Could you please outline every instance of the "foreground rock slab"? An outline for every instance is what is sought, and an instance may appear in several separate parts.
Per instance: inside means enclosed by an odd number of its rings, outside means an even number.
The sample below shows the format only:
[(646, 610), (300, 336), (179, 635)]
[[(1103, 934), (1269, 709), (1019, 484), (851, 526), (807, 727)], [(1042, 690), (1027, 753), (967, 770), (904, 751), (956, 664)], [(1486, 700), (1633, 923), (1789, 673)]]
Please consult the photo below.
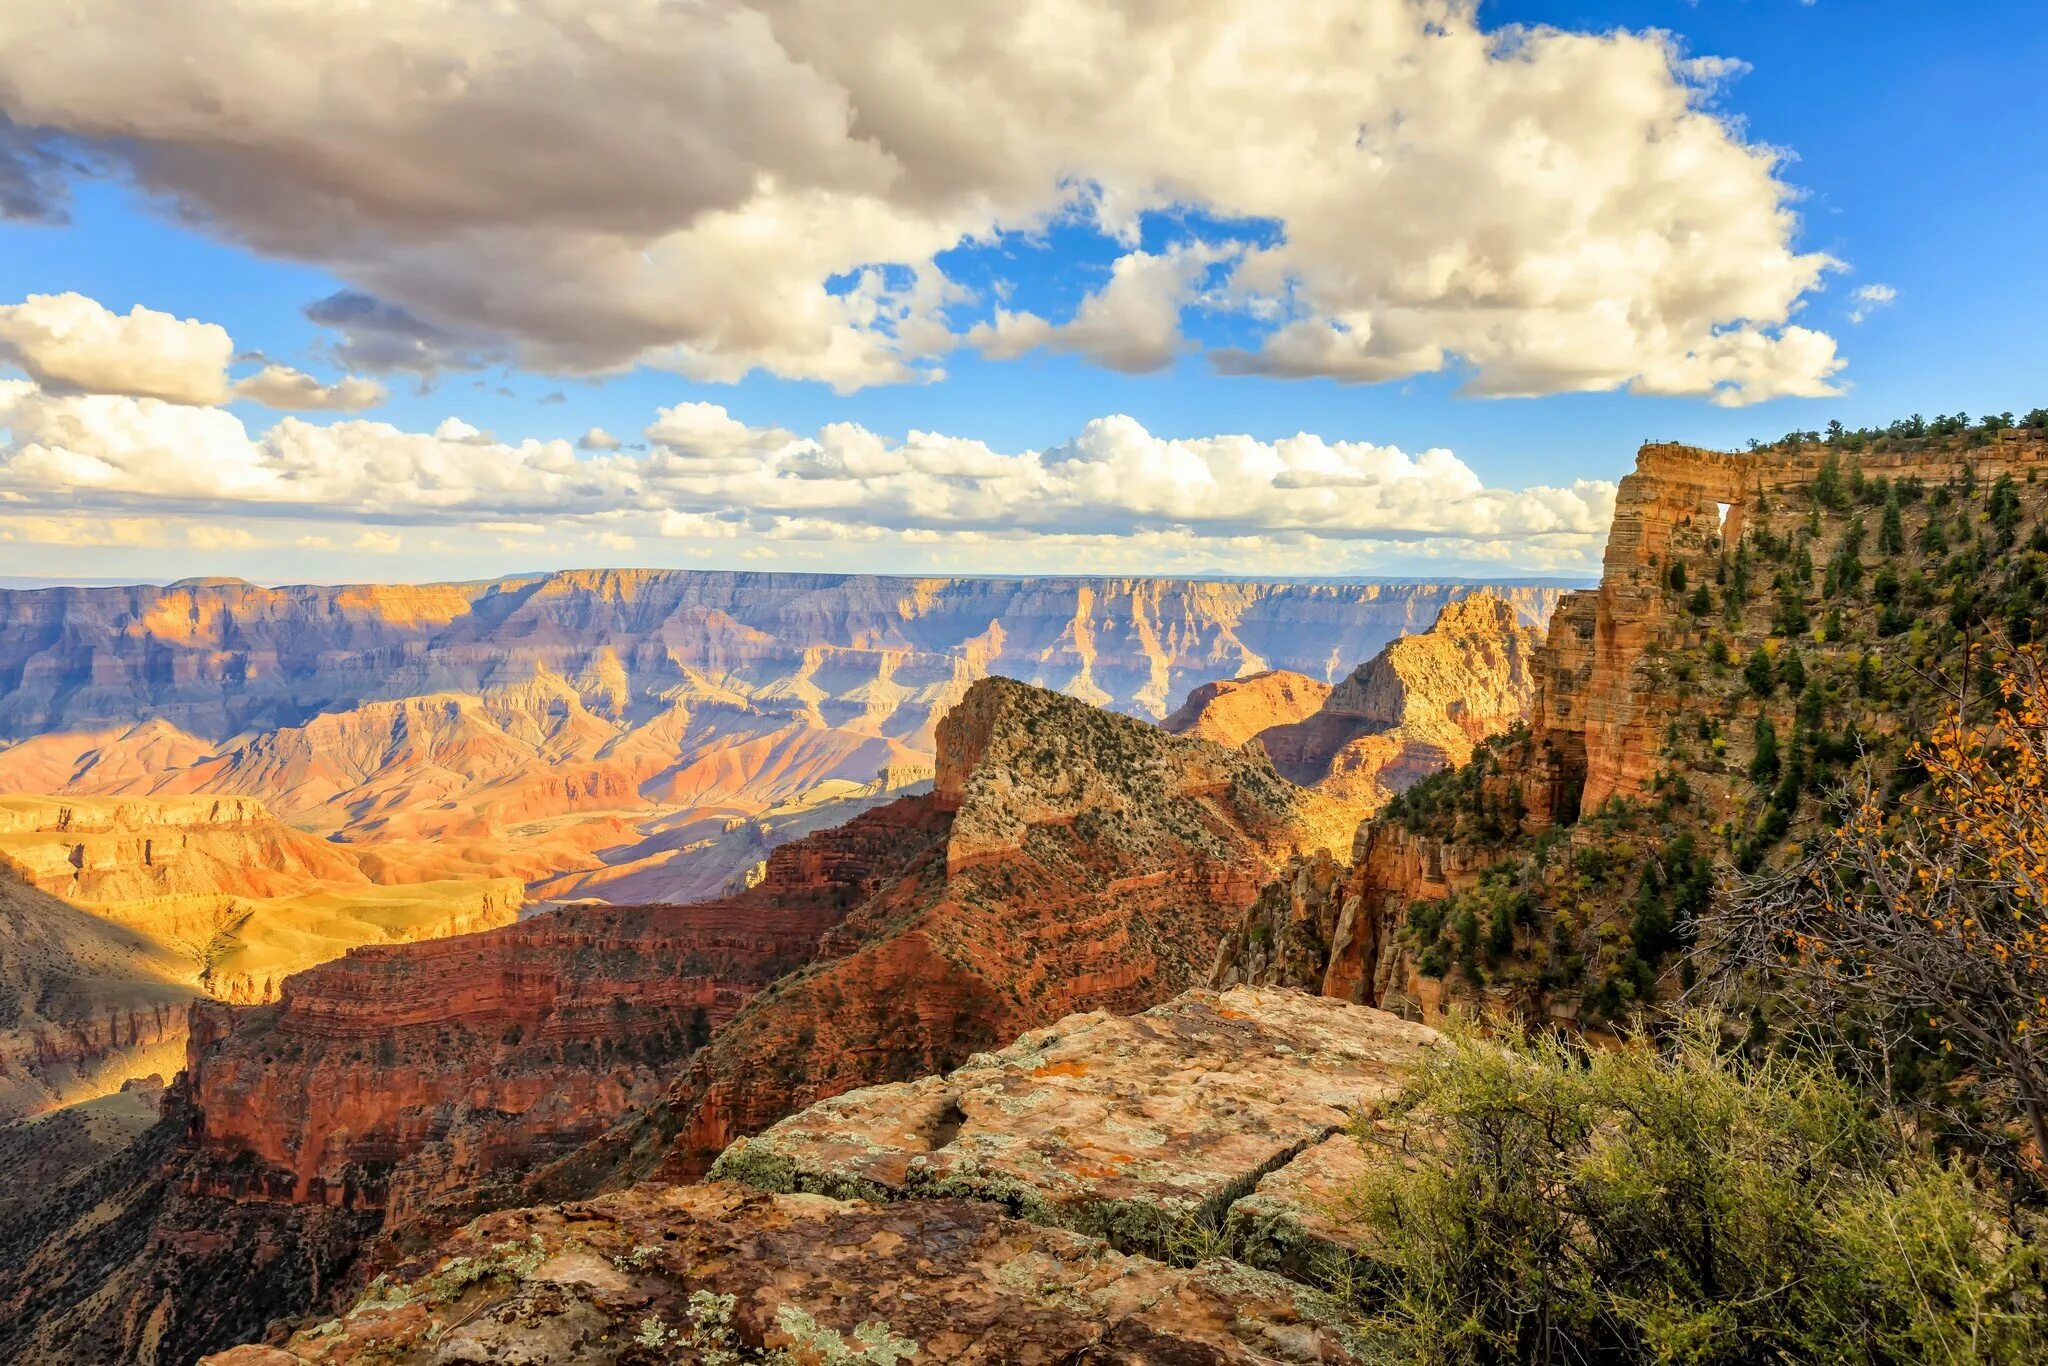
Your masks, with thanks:
[(281, 1347), (244, 1346), (206, 1359), (214, 1366), (338, 1366), (342, 1363), (531, 1363), (537, 1366), (713, 1360), (712, 1352), (787, 1347), (797, 1359), (835, 1360), (830, 1345), (885, 1337), (924, 1362), (1344, 1362), (1356, 1360), (1325, 1300), (1284, 1280), (1221, 1259), (1182, 1269), (1118, 1253), (1096, 1239), (1011, 1218), (986, 1201), (942, 1200), (872, 1205), (811, 1195), (774, 1195), (727, 1183), (685, 1187), (649, 1185), (586, 1203), (507, 1212), (480, 1219), (440, 1249), (381, 1281), (348, 1315), (301, 1332)]
[(776, 1191), (804, 1191), (880, 1201), (961, 1196), (989, 1200), (1032, 1220), (1106, 1238), (1123, 1251), (1183, 1258), (1262, 1180), (1393, 1095), (1436, 1032), (1394, 1016), (1288, 990), (1238, 988), (1227, 992), (1191, 991), (1138, 1016), (1080, 1015), (1028, 1033), (1000, 1052), (979, 1055), (951, 1074), (855, 1091), (820, 1103), (727, 1150), (711, 1174)]

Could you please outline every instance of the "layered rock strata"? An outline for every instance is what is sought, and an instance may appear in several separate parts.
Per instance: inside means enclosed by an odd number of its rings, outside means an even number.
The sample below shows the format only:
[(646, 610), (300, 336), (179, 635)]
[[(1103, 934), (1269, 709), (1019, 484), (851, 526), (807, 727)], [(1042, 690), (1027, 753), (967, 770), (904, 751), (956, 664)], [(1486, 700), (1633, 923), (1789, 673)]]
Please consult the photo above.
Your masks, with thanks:
[[(1279, 667), (1326, 680), (1474, 590), (1469, 585), (1259, 584), (1130, 579), (962, 580), (625, 571), (573, 572), (469, 584), (263, 588), (227, 579), (154, 587), (0, 592), (0, 792), (125, 797), (198, 794), (262, 800), (281, 819), (349, 844), (379, 883), (515, 877), (554, 899), (683, 900), (743, 879), (769, 847), (801, 829), (772, 813), (837, 797), (896, 795), (930, 775), (934, 723), (979, 677), (1005, 674), (1130, 714), (1158, 717), (1188, 688)], [(1559, 589), (1533, 584), (1503, 588), (1531, 621), (1544, 619)], [(755, 821), (759, 847), (717, 838), (730, 823)]]

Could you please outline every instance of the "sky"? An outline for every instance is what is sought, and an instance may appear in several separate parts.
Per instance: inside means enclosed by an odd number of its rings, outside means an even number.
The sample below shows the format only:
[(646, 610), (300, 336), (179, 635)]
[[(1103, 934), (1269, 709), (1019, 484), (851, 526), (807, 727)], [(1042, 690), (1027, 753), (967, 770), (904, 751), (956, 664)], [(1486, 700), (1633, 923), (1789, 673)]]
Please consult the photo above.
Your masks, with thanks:
[(490, 3), (84, 0), (0, 9), (0, 579), (432, 580), (595, 565), (830, 571), (1518, 577), (1594, 574), (1618, 482), (1645, 438), (1739, 449), (1749, 438), (1921, 412), (2026, 410), (2048, 402), (2043, 329), (2048, 31), (2038, 0), (1909, 1), (1185, 0), (743, 0)]

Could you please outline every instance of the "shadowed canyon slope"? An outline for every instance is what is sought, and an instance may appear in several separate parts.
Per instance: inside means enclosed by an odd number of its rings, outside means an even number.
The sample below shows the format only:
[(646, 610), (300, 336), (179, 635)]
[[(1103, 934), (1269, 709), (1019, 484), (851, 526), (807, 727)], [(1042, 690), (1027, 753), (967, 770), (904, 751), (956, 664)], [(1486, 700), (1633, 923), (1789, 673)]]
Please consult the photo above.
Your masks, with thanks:
[[(596, 570), (464, 584), (265, 588), (227, 579), (154, 587), (0, 592), (0, 737), (0, 792), (94, 795), (218, 794), (259, 797), (283, 820), (368, 847), (372, 877), (385, 882), (516, 876), (542, 898), (671, 899), (729, 887), (780, 837), (820, 825), (788, 811), (843, 798), (842, 817), (930, 776), (934, 722), (980, 676), (1007, 675), (1114, 709), (1157, 719), (1190, 688), (1276, 667), (1331, 681), (1473, 589), (1460, 584), (1286, 584), (1137, 579), (975, 580)], [(1527, 622), (1544, 621), (1560, 589), (1537, 585), (1501, 588)], [(759, 819), (751, 839), (726, 837)]]

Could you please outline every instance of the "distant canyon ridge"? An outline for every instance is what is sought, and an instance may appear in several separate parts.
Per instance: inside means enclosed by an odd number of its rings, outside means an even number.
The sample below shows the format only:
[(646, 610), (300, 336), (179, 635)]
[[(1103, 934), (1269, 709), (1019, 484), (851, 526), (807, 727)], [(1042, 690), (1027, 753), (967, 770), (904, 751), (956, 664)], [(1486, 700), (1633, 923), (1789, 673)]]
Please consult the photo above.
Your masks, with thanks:
[[(642, 901), (712, 895), (777, 844), (931, 776), (933, 725), (976, 679), (1000, 674), (1155, 721), (1204, 685), (1278, 669), (1334, 686), (1396, 638), (1428, 629), (1445, 606), (1477, 591), (1470, 583), (1301, 583), (1119, 578), (968, 579), (670, 571), (574, 571), (470, 583), (276, 587), (216, 579), (157, 586), (0, 591), (0, 793), (140, 797), (204, 794), (257, 798), (277, 820), (359, 849), (369, 879), (390, 885), (475, 877), (521, 879), (535, 898)], [(1525, 625), (1542, 627), (1563, 589), (1544, 582), (1492, 585)]]

